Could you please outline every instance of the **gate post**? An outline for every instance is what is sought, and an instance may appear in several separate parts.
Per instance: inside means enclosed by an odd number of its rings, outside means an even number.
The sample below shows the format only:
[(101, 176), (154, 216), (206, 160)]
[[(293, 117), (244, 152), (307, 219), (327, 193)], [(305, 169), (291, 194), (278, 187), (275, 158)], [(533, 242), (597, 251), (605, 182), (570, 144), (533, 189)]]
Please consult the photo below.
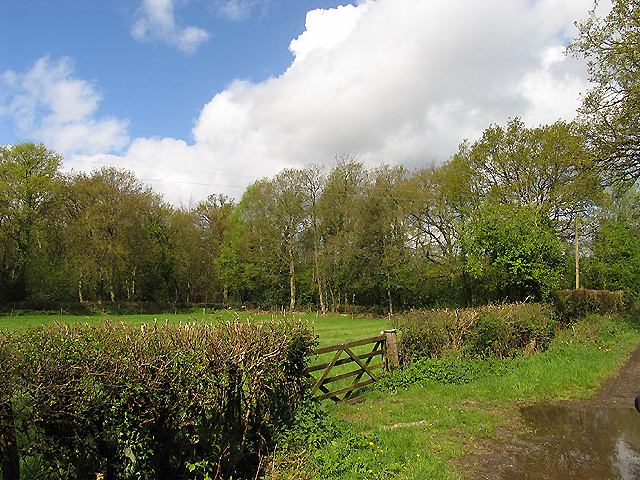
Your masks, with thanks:
[(385, 330), (387, 349), (387, 358), (390, 363), (387, 367), (388, 370), (399, 367), (399, 359), (397, 341), (397, 334), (396, 336), (397, 329), (392, 329), (390, 330)]

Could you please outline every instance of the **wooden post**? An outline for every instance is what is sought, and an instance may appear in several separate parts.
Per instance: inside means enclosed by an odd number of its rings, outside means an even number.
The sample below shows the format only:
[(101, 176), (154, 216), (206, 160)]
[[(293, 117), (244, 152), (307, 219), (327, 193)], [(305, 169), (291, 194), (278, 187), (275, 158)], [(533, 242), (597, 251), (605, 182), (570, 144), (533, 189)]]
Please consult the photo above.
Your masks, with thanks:
[(397, 329), (393, 329), (391, 330), (385, 330), (384, 332), (386, 336), (387, 348), (387, 357), (391, 364), (387, 369), (398, 368), (399, 366), (399, 359), (397, 341), (397, 334), (396, 336)]

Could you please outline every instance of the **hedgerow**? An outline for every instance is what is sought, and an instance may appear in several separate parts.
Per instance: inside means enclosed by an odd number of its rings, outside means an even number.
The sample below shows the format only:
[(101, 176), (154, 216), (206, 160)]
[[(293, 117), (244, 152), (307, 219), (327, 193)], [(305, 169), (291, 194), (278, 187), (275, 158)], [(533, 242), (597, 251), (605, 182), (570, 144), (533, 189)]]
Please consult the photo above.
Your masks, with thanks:
[(553, 294), (553, 303), (554, 309), (558, 317), (565, 323), (569, 323), (579, 318), (583, 318), (589, 314), (597, 314), (606, 315), (624, 310), (627, 306), (628, 299), (623, 291), (614, 292), (603, 290), (579, 289), (558, 291)]
[(403, 362), (407, 364), (425, 358), (437, 359), (450, 357), (495, 358), (506, 358), (522, 353), (544, 349), (555, 334), (556, 321), (554, 312), (548, 306), (541, 304), (528, 304), (520, 303), (483, 307), (476, 309), (443, 309), (411, 312), (399, 320), (398, 327), (402, 332), (401, 347)]
[(213, 325), (183, 324), (179, 326), (143, 325), (139, 330), (124, 324), (104, 323), (100, 325), (60, 325), (32, 328), (14, 334), (4, 333), (0, 336), (0, 447), (3, 479), (24, 478), (135, 479), (253, 478), (259, 470), (261, 458), (273, 450), (277, 433), (290, 424), (296, 409), (305, 398), (304, 357), (315, 344), (315, 338), (306, 325), (298, 322), (232, 322)]

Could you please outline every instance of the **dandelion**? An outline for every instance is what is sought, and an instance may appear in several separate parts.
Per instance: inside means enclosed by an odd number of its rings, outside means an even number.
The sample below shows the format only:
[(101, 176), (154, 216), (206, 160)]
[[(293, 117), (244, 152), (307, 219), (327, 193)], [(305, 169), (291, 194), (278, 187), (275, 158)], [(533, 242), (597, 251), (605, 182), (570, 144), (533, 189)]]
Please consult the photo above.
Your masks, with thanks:
[(372, 446), (375, 444), (373, 442), (369, 442), (369, 445)]
[(417, 457), (420, 457), (420, 454), (416, 454)]

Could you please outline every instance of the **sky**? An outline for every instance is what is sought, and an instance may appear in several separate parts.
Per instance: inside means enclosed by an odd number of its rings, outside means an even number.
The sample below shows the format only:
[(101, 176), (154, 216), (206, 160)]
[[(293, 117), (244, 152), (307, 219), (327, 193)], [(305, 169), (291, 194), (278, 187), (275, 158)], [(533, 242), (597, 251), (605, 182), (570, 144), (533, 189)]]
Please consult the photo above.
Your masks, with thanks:
[[(64, 171), (88, 171), (105, 166), (125, 167), (175, 206), (188, 206), (217, 193), (239, 200), (249, 184), (287, 168), (301, 168), (310, 164), (333, 166), (337, 155), (356, 154), (371, 168), (383, 164), (418, 168), (447, 161), (465, 139), (473, 142), (492, 124), (504, 125), (510, 118), (520, 117), (529, 127), (575, 118), (581, 95), (589, 88), (585, 60), (564, 55), (565, 46), (578, 34), (574, 22), (586, 18), (594, 0), (244, 0), (0, 0), (0, 145), (29, 141), (43, 144), (64, 156)], [(598, 8), (601, 15), (610, 3), (604, 0)]]

